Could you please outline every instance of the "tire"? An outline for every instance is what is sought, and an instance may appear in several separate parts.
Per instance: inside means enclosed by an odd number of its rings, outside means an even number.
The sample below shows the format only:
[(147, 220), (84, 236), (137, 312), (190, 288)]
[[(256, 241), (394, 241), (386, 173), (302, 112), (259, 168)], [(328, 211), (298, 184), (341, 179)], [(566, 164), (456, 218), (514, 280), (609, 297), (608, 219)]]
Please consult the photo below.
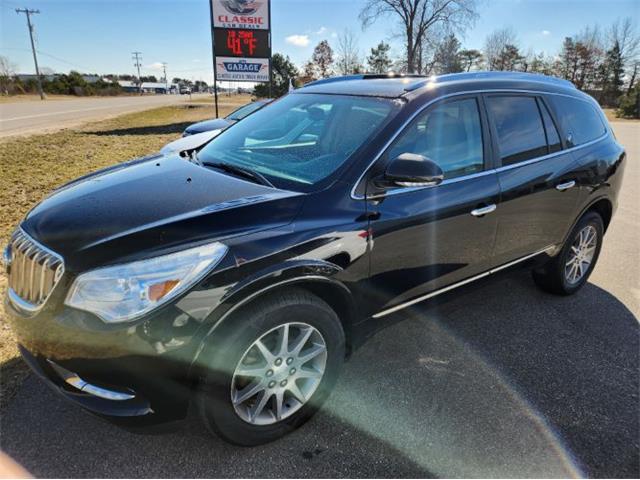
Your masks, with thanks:
[[(535, 282), (542, 290), (553, 294), (567, 296), (575, 293), (582, 288), (589, 278), (597, 262), (601, 250), (604, 232), (604, 226), (601, 216), (595, 212), (587, 212), (576, 225), (568, 237), (560, 253), (540, 269), (533, 270), (532, 274)], [(595, 233), (596, 237), (592, 244), (592, 248), (587, 250), (588, 254), (584, 259), (590, 258), (589, 263), (576, 261), (576, 249), (581, 240), (580, 235), (589, 235)], [(569, 264), (570, 260), (575, 260), (575, 264)], [(589, 236), (583, 236), (583, 239), (588, 240)], [(580, 267), (576, 266), (580, 262)]]
[[(202, 372), (198, 383), (197, 406), (202, 420), (208, 429), (231, 443), (244, 446), (254, 446), (274, 441), (299, 427), (313, 415), (327, 398), (336, 382), (345, 357), (345, 334), (338, 316), (328, 304), (313, 294), (301, 289), (292, 289), (257, 300), (225, 321), (226, 326), (205, 345), (198, 362)], [(287, 351), (294, 351), (308, 334), (309, 338), (298, 353), (279, 355), (285, 330), (289, 332)], [(262, 390), (240, 402), (244, 394), (257, 384)], [(257, 346), (258, 339), (274, 355), (269, 362), (265, 351)], [(295, 388), (304, 401), (300, 401), (290, 390)], [(241, 376), (245, 372), (261, 372), (256, 376)], [(269, 398), (258, 413), (263, 396)], [(304, 357), (314, 354), (313, 359), (303, 363)], [(316, 376), (324, 365), (324, 374)], [(327, 350), (322, 352), (322, 342)], [(298, 378), (309, 375), (314, 378)]]

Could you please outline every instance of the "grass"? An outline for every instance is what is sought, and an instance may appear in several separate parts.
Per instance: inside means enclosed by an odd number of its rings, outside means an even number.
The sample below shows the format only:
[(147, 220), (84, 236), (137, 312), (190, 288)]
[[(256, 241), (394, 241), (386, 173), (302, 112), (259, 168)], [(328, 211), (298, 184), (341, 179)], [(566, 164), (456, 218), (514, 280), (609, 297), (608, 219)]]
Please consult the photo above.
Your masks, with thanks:
[[(212, 117), (212, 109), (206, 105), (183, 105), (160, 108), (126, 115), (105, 121), (89, 124), (80, 129), (64, 130), (54, 133), (17, 138), (7, 138), (0, 140), (0, 244), (3, 249), (13, 230), (29, 210), (55, 188), (70, 180), (103, 167), (157, 151), (165, 144), (177, 138), (188, 124)], [(8, 326), (4, 307), (0, 307), (0, 411), (7, 405), (28, 373), (26, 365), (21, 361), (11, 331)], [(247, 101), (247, 97), (232, 97), (239, 105), (222, 107), (220, 112), (223, 116)], [(4, 299), (7, 286), (7, 278), (3, 271), (0, 275), (0, 298)]]

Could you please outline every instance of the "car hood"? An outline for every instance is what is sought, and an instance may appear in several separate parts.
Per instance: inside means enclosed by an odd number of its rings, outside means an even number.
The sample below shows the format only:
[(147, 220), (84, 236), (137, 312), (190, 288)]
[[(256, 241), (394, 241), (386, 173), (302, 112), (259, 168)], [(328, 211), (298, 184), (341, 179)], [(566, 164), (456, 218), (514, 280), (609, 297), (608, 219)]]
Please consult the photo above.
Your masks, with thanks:
[(104, 265), (128, 261), (141, 255), (153, 255), (180, 248), (184, 245), (221, 239), (285, 225), (291, 222), (301, 206), (303, 195), (256, 184), (196, 165), (178, 156), (160, 156), (106, 169), (82, 178), (60, 188), (29, 212), (22, 224), (23, 230), (45, 246), (63, 256), (67, 270), (78, 272)]
[(217, 119), (209, 120), (196, 123), (190, 126), (185, 129), (185, 133), (191, 135), (208, 131), (215, 130), (224, 129), (234, 123), (234, 122), (224, 118), (219, 118)]
[(163, 147), (160, 151), (161, 154), (165, 155), (187, 151), (195, 150), (200, 148), (219, 134), (222, 130), (218, 129), (196, 134), (186, 136), (169, 143)]

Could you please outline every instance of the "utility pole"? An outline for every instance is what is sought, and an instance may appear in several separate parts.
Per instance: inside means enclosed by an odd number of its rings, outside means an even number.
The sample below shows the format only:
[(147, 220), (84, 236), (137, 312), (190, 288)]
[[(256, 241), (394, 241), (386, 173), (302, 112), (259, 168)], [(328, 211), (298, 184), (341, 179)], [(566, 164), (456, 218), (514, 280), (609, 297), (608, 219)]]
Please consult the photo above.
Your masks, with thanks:
[(142, 94), (142, 84), (140, 71), (141, 63), (142, 57), (141, 59), (142, 52), (136, 51), (132, 53), (133, 57), (132, 58), (134, 61), (134, 65), (137, 69), (139, 85), (139, 92), (141, 96)]
[(32, 50), (35, 66), (38, 87), (41, 100), (45, 100), (45, 97), (42, 85), (35, 47), (33, 36), (33, 27), (30, 16), (34, 14), (38, 14), (41, 12), (38, 10), (34, 10), (25, 8), (23, 9), (15, 9), (17, 14), (23, 13), (26, 15), (27, 23), (29, 31)]
[(164, 62), (162, 64), (164, 75), (166, 90), (167, 95), (169, 92), (168, 82), (167, 73), (166, 68), (167, 70), (167, 64), (168, 63)]

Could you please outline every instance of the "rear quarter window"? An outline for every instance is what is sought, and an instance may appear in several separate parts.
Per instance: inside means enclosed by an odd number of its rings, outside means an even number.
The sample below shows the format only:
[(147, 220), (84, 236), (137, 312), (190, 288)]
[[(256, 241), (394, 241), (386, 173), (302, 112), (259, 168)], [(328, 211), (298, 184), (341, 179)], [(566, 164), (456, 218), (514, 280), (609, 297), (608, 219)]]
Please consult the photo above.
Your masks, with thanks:
[(564, 96), (556, 95), (551, 95), (547, 98), (552, 104), (561, 127), (566, 137), (572, 139), (571, 144), (577, 146), (599, 138), (606, 132), (606, 127), (602, 120), (600, 115), (595, 106), (586, 101)]

